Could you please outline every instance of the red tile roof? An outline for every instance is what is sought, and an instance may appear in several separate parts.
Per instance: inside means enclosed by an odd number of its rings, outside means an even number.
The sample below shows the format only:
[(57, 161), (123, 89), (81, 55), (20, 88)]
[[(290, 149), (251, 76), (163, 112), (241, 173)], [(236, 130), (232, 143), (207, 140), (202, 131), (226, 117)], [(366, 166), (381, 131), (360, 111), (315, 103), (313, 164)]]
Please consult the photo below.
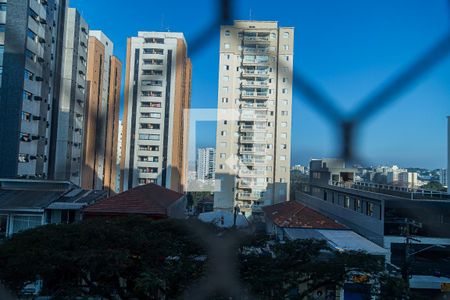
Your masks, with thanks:
[(268, 218), (279, 227), (300, 228), (323, 229), (347, 229), (345, 226), (339, 223), (296, 201), (288, 201), (281, 203), (263, 207), (266, 218)]
[(137, 214), (164, 217), (167, 217), (168, 213), (168, 208), (178, 200), (184, 196), (183, 194), (170, 190), (155, 184), (148, 184), (136, 187), (106, 199), (98, 202), (84, 209), (84, 214), (89, 215), (122, 215)]

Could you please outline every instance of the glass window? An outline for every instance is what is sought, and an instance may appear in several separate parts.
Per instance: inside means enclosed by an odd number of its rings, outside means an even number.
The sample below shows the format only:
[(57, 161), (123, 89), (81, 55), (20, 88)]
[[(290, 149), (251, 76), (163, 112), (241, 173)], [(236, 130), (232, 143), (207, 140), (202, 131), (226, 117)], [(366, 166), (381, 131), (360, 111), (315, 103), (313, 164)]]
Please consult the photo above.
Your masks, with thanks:
[(19, 216), (15, 215), (17, 216), (13, 216), (13, 220), (12, 225), (13, 233), (16, 233), (25, 230), (37, 227), (41, 225), (42, 225), (42, 217), (40, 216)]
[(150, 118), (154, 118), (159, 119), (161, 118), (161, 113), (152, 112), (151, 114), (150, 112)]
[(0, 24), (0, 32), (5, 32), (5, 24)]
[(0, 3), (0, 11), (6, 11), (6, 3)]
[(283, 32), (283, 38), (289, 38), (289, 32)]

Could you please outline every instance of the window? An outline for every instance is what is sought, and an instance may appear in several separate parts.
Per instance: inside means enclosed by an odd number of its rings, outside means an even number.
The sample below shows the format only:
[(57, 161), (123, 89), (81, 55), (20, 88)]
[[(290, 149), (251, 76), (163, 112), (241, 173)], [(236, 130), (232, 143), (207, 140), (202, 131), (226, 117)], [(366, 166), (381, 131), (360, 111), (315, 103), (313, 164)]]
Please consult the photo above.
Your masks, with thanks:
[(159, 157), (157, 156), (138, 156), (138, 161), (147, 162), (157, 162), (159, 161)]
[(37, 34), (30, 29), (28, 28), (27, 32), (27, 36), (31, 39), (35, 41), (37, 37)]
[(229, 30), (225, 30), (224, 32), (224, 36), (229, 37), (231, 34)]
[(289, 46), (288, 45), (284, 45), (283, 47), (285, 51), (289, 50)]
[(29, 162), (29, 156), (28, 154), (20, 153), (19, 152), (18, 161), (20, 163), (24, 163)]
[(284, 116), (288, 116), (288, 111), (281, 111), (281, 115)]
[(144, 41), (145, 43), (149, 43), (164, 44), (164, 40), (163, 38), (159, 38), (151, 37), (149, 38), (145, 38)]
[(163, 60), (161, 59), (144, 59), (143, 62), (144, 65), (163, 65)]
[(282, 155), (284, 156), (280, 156), (280, 161), (285, 161), (286, 160), (286, 156)]
[(281, 100), (281, 104), (284, 105), (288, 105), (288, 100)]
[(223, 79), (223, 81), (229, 81), (229, 76), (224, 76)]
[(162, 85), (162, 81), (160, 80), (144, 80), (141, 82), (142, 86), (157, 86), (161, 87)]
[(158, 70), (150, 69), (148, 70), (143, 70), (143, 73), (141, 74), (146, 75), (163, 75), (163, 71), (162, 70)]
[(152, 140), (159, 141), (160, 139), (160, 135), (158, 134), (139, 134), (139, 140)]
[(345, 196), (344, 199), (344, 206), (345, 208), (349, 208), (350, 204), (350, 198), (349, 196)]
[(222, 97), (222, 103), (228, 103), (228, 98)]
[(287, 82), (287, 78), (283, 77), (282, 82), (285, 83)]
[(230, 49), (230, 44), (229, 43), (225, 43), (224, 45), (224, 49)]
[(224, 165), (222, 164), (220, 164), (219, 167), (219, 169), (223, 170), (224, 169)]
[(159, 146), (149, 145), (139, 145), (139, 150), (142, 151), (159, 151)]
[(141, 123), (140, 126), (141, 129), (160, 129), (160, 124), (150, 123)]
[(0, 11), (6, 11), (6, 3), (0, 3)]
[(228, 54), (226, 56), (227, 61), (228, 60), (229, 60), (231, 56)]
[(226, 136), (227, 135), (226, 131), (221, 131), (221, 136)]
[(313, 172), (312, 174), (314, 179), (320, 179), (321, 175), (321, 173), (319, 172)]
[(164, 50), (163, 49), (155, 48), (144, 48), (143, 51), (144, 54), (157, 54), (162, 55), (164, 54)]
[(142, 173), (158, 173), (158, 168), (154, 167), (138, 167), (139, 172)]
[(5, 32), (5, 24), (0, 24), (0, 32)]
[(366, 215), (369, 216), (374, 216), (374, 204), (370, 202), (367, 202), (366, 211)]
[(271, 34), (270, 32), (270, 37), (271, 39), (275, 39), (276, 38), (276, 34), (272, 32)]
[(146, 97), (162, 97), (162, 92), (160, 91), (142, 91), (141, 94), (141, 96)]
[(33, 94), (27, 91), (23, 91), (23, 100), (33, 101), (32, 100)]
[(281, 144), (280, 148), (283, 150), (287, 149), (287, 145), (285, 144)]
[(230, 66), (228, 65), (224, 65), (224, 70), (229, 70), (230, 68)]
[(281, 133), (281, 137), (286, 139), (287, 137), (287, 133)]
[(227, 145), (227, 143), (225, 142), (221, 142), (220, 145), (222, 147), (226, 147)]
[(283, 32), (283, 38), (289, 38), (289, 32)]
[(281, 125), (281, 127), (285, 127), (283, 128), (287, 127), (287, 122), (282, 122)]
[(287, 93), (287, 89), (285, 88), (283, 88), (282, 91), (283, 94), (286, 94)]
[(361, 208), (361, 200), (359, 199), (354, 199), (354, 210), (358, 212), (360, 212)]
[(220, 157), (221, 159), (225, 159), (226, 157), (226, 153), (220, 153)]
[(161, 117), (161, 113), (153, 112), (150, 113), (150, 118), (160, 119)]
[(223, 91), (224, 93), (228, 93), (228, 87), (223, 87)]
[(37, 227), (41, 225), (42, 225), (42, 217), (40, 216), (22, 216), (14, 215), (12, 225), (13, 233), (16, 233), (25, 230)]
[(285, 56), (285, 60), (288, 61), (289, 61), (289, 56)]
[(36, 59), (36, 55), (35, 53), (28, 49), (26, 49), (25, 52), (25, 56), (29, 59), (33, 61), (37, 60)]
[(29, 122), (31, 121), (32, 115), (30, 113), (22, 111), (21, 115), (21, 119), (24, 121)]

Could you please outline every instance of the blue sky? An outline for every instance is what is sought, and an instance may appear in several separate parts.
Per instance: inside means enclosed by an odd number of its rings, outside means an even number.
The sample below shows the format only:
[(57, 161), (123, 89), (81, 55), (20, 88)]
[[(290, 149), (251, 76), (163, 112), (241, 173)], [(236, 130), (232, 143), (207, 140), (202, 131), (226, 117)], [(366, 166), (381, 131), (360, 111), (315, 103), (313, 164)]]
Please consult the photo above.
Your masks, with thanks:
[[(425, 1), (421, 0), (317, 0), (313, 1), (299, 0), (285, 1), (239, 0), (233, 12), (235, 19), (249, 19), (250, 9), (253, 20), (277, 20), (281, 26), (295, 26), (294, 78), (297, 71), (306, 76), (324, 92), (336, 99), (336, 104), (348, 113), (364, 98), (403, 69), (409, 63), (433, 45), (450, 28), (448, 4), (446, 0)], [(405, 167), (443, 168), (446, 164), (446, 116), (450, 115), (450, 54), (444, 61), (422, 77), (420, 81), (405, 92), (393, 103), (371, 118), (359, 131), (357, 147), (359, 154), (365, 164), (398, 164)], [(186, 1), (165, 1), (133, 0), (126, 2), (115, 0), (71, 0), (71, 7), (77, 7), (92, 29), (101, 29), (114, 41), (116, 54), (124, 63), (126, 51), (126, 38), (136, 35), (138, 31), (179, 31), (185, 34), (188, 44), (201, 32), (209, 27), (215, 17), (216, 1), (210, 0)], [(312, 158), (335, 156), (339, 151), (338, 132), (333, 124), (327, 120), (294, 89), (293, 112), (292, 164), (299, 163), (305, 164)], [(216, 108), (217, 103), (219, 29), (192, 57), (193, 74), (192, 108)], [(197, 130), (198, 145), (215, 146), (215, 129), (213, 123), (206, 123)]]

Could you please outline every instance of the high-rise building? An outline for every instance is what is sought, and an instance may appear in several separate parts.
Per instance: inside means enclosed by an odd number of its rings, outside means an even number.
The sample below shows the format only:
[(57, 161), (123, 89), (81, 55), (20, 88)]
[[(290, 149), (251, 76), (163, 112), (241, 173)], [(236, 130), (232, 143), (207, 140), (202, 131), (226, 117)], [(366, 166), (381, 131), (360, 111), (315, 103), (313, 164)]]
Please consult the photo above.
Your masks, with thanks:
[(441, 169), (440, 171), (439, 182), (443, 185), (441, 186), (448, 187), (448, 174), (447, 169)]
[(197, 179), (200, 180), (210, 180), (215, 178), (215, 148), (199, 148), (197, 152)]
[(448, 128), (447, 131), (447, 190), (450, 194), (450, 176), (448, 176), (448, 173), (450, 169), (450, 116), (448, 116), (447, 119), (448, 122), (447, 123)]
[(238, 119), (219, 119), (217, 126), (216, 163), (216, 180), (220, 180), (221, 190), (214, 195), (214, 209), (219, 210), (231, 210), (237, 205), (245, 215), (262, 213), (260, 207), (288, 200), (290, 171), (291, 121), (294, 29), (290, 27), (278, 27), (278, 22), (268, 21), (235, 21), (232, 26), (221, 26), (220, 39), (220, 59), (218, 104), (219, 110), (228, 109), (236, 113)]
[(125, 190), (141, 184), (156, 183), (164, 187), (177, 191), (182, 192), (185, 187), (187, 164), (187, 145), (188, 121), (184, 111), (190, 107), (191, 78), (191, 63), (187, 55), (187, 46), (183, 33), (167, 32), (139, 32), (137, 37), (128, 38), (125, 89), (125, 101), (123, 123), (123, 134), (121, 172), (121, 190)]
[(66, 15), (64, 32), (64, 39), (59, 96), (53, 104), (50, 144), (49, 178), (60, 180), (68, 180), (80, 186), (83, 142), (84, 122), (84, 116), (86, 97), (86, 81), (88, 46), (88, 25), (76, 9), (69, 8)]
[(52, 114), (53, 104), (59, 96), (59, 70), (61, 62), (64, 20), (67, 5), (65, 0), (36, 0), (32, 1), (16, 0), (9, 0), (0, 2), (0, 65), (1, 71), (0, 118), (0, 177), (14, 177), (47, 178), (48, 174), (50, 135), (52, 124)]
[(123, 132), (123, 127), (122, 120), (119, 120), (118, 135), (117, 149), (116, 166), (116, 193), (120, 193), (120, 166), (122, 150)]
[(90, 30), (89, 33), (89, 39), (87, 68), (88, 94), (86, 103), (85, 132), (83, 155), (82, 188), (99, 189), (106, 189), (111, 193), (115, 192), (116, 164), (119, 113), (120, 105), (121, 63), (113, 54), (113, 43), (103, 32)]

